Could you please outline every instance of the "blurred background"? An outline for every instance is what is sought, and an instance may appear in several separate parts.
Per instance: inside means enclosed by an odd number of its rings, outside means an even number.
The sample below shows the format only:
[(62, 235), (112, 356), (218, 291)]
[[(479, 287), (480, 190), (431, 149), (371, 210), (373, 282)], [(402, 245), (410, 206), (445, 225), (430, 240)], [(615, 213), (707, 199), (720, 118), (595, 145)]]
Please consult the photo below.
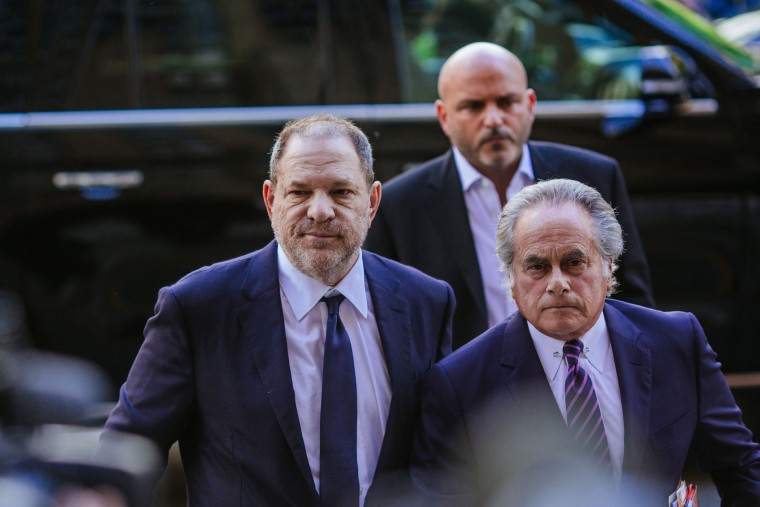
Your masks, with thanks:
[[(142, 340), (142, 330), (159, 289), (194, 268), (259, 248), (273, 238), (260, 193), (274, 136), (286, 120), (320, 111), (351, 117), (370, 135), (375, 151), (377, 178), (383, 181), (447, 150), (448, 142), (438, 127), (433, 106), (438, 70), (449, 54), (466, 43), (482, 39), (502, 44), (522, 58), (539, 100), (533, 138), (583, 146), (617, 158), (622, 167), (650, 265), (658, 308), (695, 312), (717, 352), (749, 426), (760, 434), (760, 333), (754, 317), (760, 305), (760, 84), (760, 1), (638, 0), (151, 0), (0, 0), (0, 286), (6, 322), (15, 322), (0, 365), (6, 392), (27, 392), (31, 381), (44, 400), (31, 408), (6, 403), (1, 420), (4, 435), (24, 427), (23, 455), (40, 430), (59, 423), (94, 428), (103, 422)], [(183, 489), (171, 476), (161, 483), (166, 492)], [(83, 372), (77, 384), (58, 380), (72, 371)], [(28, 372), (24, 379), (7, 380), (11, 370)], [(148, 465), (129, 477), (147, 477)]]

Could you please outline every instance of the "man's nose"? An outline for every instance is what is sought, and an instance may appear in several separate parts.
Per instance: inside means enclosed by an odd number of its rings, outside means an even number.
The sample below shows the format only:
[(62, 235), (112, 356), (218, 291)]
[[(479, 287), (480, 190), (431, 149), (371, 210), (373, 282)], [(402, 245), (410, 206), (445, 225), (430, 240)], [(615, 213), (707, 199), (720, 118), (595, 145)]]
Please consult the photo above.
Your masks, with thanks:
[(503, 111), (495, 104), (487, 104), (485, 108), (484, 115), (484, 125), (487, 127), (492, 128), (501, 126), (503, 123)]
[(315, 192), (313, 195), (308, 208), (307, 217), (317, 222), (321, 222), (332, 219), (335, 215), (334, 208), (334, 203), (331, 197), (326, 192)]
[(562, 272), (562, 270), (558, 268), (552, 268), (549, 278), (547, 286), (547, 292), (557, 295), (558, 294), (562, 294), (568, 291), (569, 287), (568, 278), (566, 274)]

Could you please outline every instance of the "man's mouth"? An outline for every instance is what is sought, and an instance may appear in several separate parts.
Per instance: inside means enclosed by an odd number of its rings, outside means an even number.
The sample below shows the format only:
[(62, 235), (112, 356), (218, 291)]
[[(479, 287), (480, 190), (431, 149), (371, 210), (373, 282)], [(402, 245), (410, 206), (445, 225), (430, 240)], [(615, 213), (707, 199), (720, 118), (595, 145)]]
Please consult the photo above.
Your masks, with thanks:
[(569, 304), (558, 304), (554, 305), (551, 305), (544, 308), (544, 310), (558, 310), (571, 309), (575, 309), (576, 307), (575, 305)]
[(491, 135), (486, 137), (481, 140), (481, 145), (492, 143), (503, 143), (512, 142), (513, 140), (511, 136), (507, 134), (498, 134), (496, 135)]
[(494, 143), (499, 143), (508, 141), (508, 138), (502, 137), (491, 137), (484, 139), (481, 143), (481, 145), (484, 145)]
[(320, 231), (310, 230), (308, 231), (302, 231), (300, 234), (301, 237), (308, 238), (317, 241), (333, 239), (337, 238), (341, 235), (334, 231)]

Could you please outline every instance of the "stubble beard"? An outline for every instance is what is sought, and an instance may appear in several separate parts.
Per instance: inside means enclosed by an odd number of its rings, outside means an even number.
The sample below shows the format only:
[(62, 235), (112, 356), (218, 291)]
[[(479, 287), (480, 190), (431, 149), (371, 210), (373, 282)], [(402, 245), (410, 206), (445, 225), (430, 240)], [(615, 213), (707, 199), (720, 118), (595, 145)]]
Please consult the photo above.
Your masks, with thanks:
[[(516, 171), (520, 159), (522, 154), (523, 147), (530, 133), (530, 128), (523, 132), (516, 132), (501, 126), (500, 128), (495, 128), (490, 132), (479, 139), (477, 145), (477, 157), (483, 168), (495, 174), (501, 174), (510, 169)], [(501, 149), (494, 151), (489, 151), (485, 145), (491, 141), (501, 144)]]
[[(301, 272), (330, 286), (335, 286), (350, 270), (359, 254), (360, 248), (367, 234), (369, 226), (367, 220), (362, 220), (357, 229), (338, 225), (332, 222), (322, 225), (315, 224), (306, 218), (287, 231), (274, 216), (272, 226), (275, 238), (286, 254), (293, 265)], [(309, 231), (320, 231), (335, 234), (337, 238), (337, 246), (314, 247), (306, 245), (305, 234)]]

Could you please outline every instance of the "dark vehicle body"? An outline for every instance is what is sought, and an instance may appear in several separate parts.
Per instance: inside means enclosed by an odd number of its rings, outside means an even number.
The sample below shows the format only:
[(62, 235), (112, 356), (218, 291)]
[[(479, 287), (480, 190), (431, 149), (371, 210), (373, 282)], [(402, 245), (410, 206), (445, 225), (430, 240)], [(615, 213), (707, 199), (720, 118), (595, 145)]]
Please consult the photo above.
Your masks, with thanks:
[(351, 117), (370, 135), (375, 151), (377, 177), (382, 181), (448, 148), (434, 114), (435, 82), (440, 63), (458, 46), (477, 39), (501, 42), (523, 57), (539, 99), (533, 138), (582, 146), (613, 156), (621, 163), (650, 265), (658, 308), (694, 311), (728, 372), (746, 375), (760, 370), (760, 330), (755, 320), (760, 304), (760, 86), (756, 73), (699, 34), (643, 2), (622, 0), (480, 2), (368, 1), (166, 0), (152, 2), (91, 0), (78, 2), (3, 2), (0, 6), (1, 52), (0, 75), (0, 286), (16, 291), (24, 302), (30, 340), (37, 347), (83, 357), (103, 366), (117, 385), (123, 380), (137, 350), (158, 289), (197, 267), (257, 249), (273, 238), (260, 193), (274, 136), (286, 120), (319, 111)]

